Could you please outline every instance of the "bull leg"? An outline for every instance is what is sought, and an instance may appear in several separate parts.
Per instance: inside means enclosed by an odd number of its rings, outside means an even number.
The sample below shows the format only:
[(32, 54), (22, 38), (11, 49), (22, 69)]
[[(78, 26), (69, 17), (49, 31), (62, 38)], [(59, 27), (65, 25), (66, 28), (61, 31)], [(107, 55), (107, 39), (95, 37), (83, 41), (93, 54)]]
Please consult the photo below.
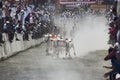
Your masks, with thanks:
[(75, 49), (73, 44), (73, 46), (74, 56), (76, 56), (76, 54)]
[(57, 56), (59, 59), (59, 52), (57, 52)]
[(71, 56), (69, 51), (66, 51), (66, 57), (69, 56), (70, 57)]
[(55, 51), (54, 46), (53, 48), (52, 57), (54, 57)]
[(71, 57), (70, 52), (69, 53), (69, 57)]
[(47, 47), (46, 51), (46, 55), (49, 55), (49, 49)]
[(76, 56), (76, 53), (74, 49), (74, 56)]
[(66, 50), (66, 58), (68, 54), (68, 53)]
[(68, 53), (67, 49), (66, 52), (66, 58), (68, 54)]

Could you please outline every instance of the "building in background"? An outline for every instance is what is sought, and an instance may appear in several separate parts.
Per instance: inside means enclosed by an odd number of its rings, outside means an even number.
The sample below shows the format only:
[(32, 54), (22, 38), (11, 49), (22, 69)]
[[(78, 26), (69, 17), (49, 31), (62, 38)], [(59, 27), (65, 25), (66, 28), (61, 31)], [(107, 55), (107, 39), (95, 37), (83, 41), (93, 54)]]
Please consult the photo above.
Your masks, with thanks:
[(71, 5), (74, 4), (94, 4), (98, 1), (94, 0), (58, 0), (60, 5), (61, 3), (62, 5), (67, 4)]
[(103, 0), (103, 4), (113, 4), (115, 1), (116, 0)]
[(61, 8), (62, 6), (62, 9), (65, 8), (69, 9), (67, 8), (72, 9), (79, 9), (80, 6), (83, 6), (88, 5), (86, 6), (91, 5), (98, 3), (101, 3), (102, 0), (58, 0), (58, 3)]
[[(12, 4), (14, 4), (16, 2), (23, 2), (23, 1), (27, 4), (33, 3), (36, 4), (44, 4), (50, 2), (54, 2), (56, 0), (7, 0), (7, 1), (8, 1)], [(6, 0), (3, 0), (1, 1), (6, 1)]]

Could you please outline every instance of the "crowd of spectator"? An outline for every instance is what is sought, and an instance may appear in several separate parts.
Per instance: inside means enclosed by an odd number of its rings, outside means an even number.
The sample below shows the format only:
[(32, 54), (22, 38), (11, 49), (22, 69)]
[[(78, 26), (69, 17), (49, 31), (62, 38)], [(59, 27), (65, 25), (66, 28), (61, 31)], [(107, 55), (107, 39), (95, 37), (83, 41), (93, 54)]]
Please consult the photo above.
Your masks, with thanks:
[(107, 56), (103, 59), (106, 61), (110, 60), (111, 62), (111, 66), (104, 66), (105, 68), (112, 69), (110, 71), (104, 74), (105, 79), (106, 78), (109, 77), (109, 80), (118, 80), (120, 79), (116, 79), (116, 75), (119, 74), (120, 74), (120, 18), (118, 14), (117, 13), (117, 0), (111, 8), (109, 12), (108, 19), (109, 23), (108, 21), (109, 27), (109, 42), (108, 42), (110, 46), (108, 50), (108, 55), (105, 55)]
[(51, 31), (52, 31), (52, 24), (51, 15), (54, 11), (55, 9), (54, 5), (50, 4), (52, 5), (43, 4), (45, 5), (35, 5), (31, 3), (32, 4), (27, 4), (27, 3), (23, 1), (23, 2), (12, 4), (9, 1), (5, 0), (7, 1), (0, 0), (0, 42), (1, 44), (5, 42), (4, 39), (3, 33), (4, 35), (4, 32), (7, 36), (9, 42), (12, 43), (15, 38), (18, 42), (20, 40), (18, 36), (18, 34), (21, 34), (23, 36), (23, 40), (25, 40), (29, 41), (29, 35), (31, 35), (32, 39), (36, 39), (42, 37), (42, 35)]

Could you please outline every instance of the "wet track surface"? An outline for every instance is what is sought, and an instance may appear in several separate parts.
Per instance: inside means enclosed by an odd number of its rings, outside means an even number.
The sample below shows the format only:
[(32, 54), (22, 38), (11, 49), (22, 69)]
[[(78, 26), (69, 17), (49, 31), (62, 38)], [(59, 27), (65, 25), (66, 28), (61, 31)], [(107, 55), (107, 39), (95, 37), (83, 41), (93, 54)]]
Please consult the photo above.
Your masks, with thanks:
[(0, 63), (0, 80), (104, 80), (103, 76), (104, 70), (102, 67), (104, 64), (103, 60), (102, 62), (103, 57), (103, 53), (102, 51), (90, 53), (90, 54), (83, 57), (82, 58), (78, 57), (71, 59), (73, 58), (63, 58), (65, 59), (59, 58), (53, 58), (50, 56), (46, 56), (45, 49), (45, 44), (42, 44), (41, 46), (27, 51), (19, 54), (7, 60)]

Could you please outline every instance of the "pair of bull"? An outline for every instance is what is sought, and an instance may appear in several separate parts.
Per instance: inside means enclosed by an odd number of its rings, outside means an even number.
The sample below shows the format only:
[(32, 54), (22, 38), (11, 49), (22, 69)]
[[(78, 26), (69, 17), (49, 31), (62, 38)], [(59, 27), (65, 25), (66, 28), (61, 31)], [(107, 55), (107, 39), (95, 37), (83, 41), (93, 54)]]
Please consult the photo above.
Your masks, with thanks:
[(65, 52), (65, 57), (71, 57), (72, 53), (71, 54), (71, 50), (73, 50), (73, 55), (76, 56), (75, 48), (74, 47), (73, 40), (71, 38), (67, 39), (69, 38), (64, 39), (60, 37), (62, 36), (58, 35), (54, 35), (49, 34), (45, 35), (44, 36), (44, 41), (46, 42), (47, 46), (46, 47), (46, 51), (47, 55), (50, 54), (53, 56), (59, 57), (60, 54), (64, 54), (62, 53)]

